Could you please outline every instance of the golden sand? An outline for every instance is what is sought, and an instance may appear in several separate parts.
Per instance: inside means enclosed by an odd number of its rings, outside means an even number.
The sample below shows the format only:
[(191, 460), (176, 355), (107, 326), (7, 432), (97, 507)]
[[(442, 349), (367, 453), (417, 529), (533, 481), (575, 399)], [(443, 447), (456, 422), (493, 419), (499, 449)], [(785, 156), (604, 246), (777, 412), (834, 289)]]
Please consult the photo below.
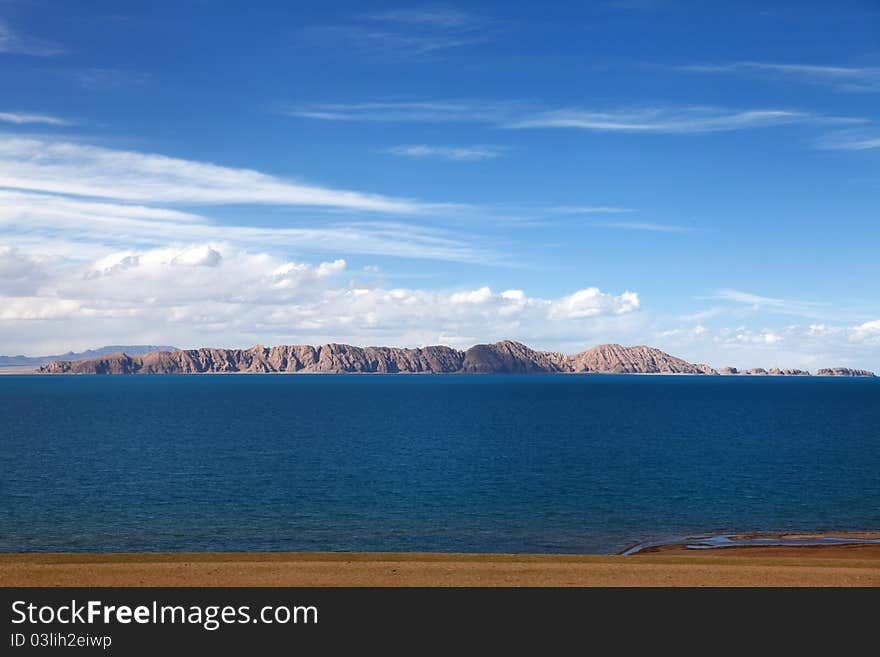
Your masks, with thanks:
[(457, 554), (423, 553), (278, 553), (0, 554), (0, 585), (7, 586), (880, 586), (880, 544), (852, 544), (815, 547), (739, 547), (695, 551), (672, 545), (649, 553), (630, 556)]

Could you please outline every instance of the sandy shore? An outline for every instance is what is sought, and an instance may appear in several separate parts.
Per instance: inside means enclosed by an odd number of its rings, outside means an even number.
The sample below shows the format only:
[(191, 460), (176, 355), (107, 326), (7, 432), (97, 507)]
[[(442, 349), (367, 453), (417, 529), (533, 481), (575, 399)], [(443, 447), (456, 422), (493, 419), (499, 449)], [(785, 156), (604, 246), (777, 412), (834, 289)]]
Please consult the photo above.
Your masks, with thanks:
[(681, 546), (669, 546), (648, 553), (630, 556), (455, 554), (419, 553), (185, 553), (159, 554), (0, 554), (0, 585), (7, 586), (880, 586), (880, 544), (852, 544), (815, 547), (740, 547), (694, 551)]

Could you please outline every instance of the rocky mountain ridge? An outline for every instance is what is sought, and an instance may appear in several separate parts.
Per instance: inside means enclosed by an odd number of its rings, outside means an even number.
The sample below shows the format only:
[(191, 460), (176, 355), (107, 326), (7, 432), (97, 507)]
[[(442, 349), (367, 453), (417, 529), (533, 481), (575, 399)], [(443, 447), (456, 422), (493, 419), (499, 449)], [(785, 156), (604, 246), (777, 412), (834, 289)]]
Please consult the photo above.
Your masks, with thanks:
[[(36, 372), (51, 374), (175, 374), (210, 373), (549, 373), (689, 374), (700, 375), (718, 375), (717, 371), (705, 364), (693, 364), (652, 347), (611, 344), (600, 345), (572, 355), (534, 350), (518, 342), (505, 340), (491, 344), (478, 344), (464, 351), (445, 346), (433, 346), (411, 349), (388, 347), (361, 347), (333, 343), (320, 346), (301, 345), (257, 346), (247, 349), (227, 349), (207, 348), (171, 351), (157, 351), (141, 355), (118, 353), (82, 360), (58, 360), (41, 367)], [(801, 370), (759, 369), (744, 373), (768, 375), (809, 375)], [(839, 376), (874, 376), (867, 371), (836, 368), (819, 372)], [(739, 374), (735, 368), (725, 368), (724, 374)]]
[(872, 371), (861, 369), (855, 369), (844, 367), (836, 367), (834, 368), (822, 368), (817, 371), (817, 376), (839, 376), (872, 377), (876, 375)]

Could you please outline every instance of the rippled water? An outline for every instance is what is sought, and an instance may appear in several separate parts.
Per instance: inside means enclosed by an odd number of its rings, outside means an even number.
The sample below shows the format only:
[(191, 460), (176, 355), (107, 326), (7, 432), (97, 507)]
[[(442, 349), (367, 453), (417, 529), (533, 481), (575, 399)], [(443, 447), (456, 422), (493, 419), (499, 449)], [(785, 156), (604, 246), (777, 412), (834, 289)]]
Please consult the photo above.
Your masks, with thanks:
[(131, 550), (396, 550), (527, 552), (614, 552), (658, 536), (743, 532), (880, 529), (880, 380), (856, 379), (627, 376), (188, 375), (115, 377), (1, 376), (0, 384), (0, 551)]

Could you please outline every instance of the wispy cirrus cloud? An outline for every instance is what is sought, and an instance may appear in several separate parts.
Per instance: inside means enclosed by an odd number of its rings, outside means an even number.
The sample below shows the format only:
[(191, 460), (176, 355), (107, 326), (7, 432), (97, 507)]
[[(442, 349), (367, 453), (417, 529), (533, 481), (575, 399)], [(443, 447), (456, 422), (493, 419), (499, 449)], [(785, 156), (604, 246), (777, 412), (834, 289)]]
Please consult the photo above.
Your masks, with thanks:
[(585, 215), (590, 214), (610, 214), (629, 213), (636, 212), (636, 209), (623, 207), (609, 206), (556, 206), (547, 208), (547, 212), (563, 214)]
[(485, 102), (462, 100), (422, 100), (418, 101), (386, 101), (343, 103), (316, 103), (288, 106), (280, 111), (292, 117), (329, 121), (362, 122), (424, 123), (482, 123), (497, 124), (507, 120), (511, 120), (520, 113), (517, 103), (505, 102)]
[(808, 317), (823, 317), (828, 314), (830, 307), (828, 303), (798, 300), (793, 300), (769, 297), (730, 288), (721, 288), (708, 298), (723, 301), (732, 302), (744, 305), (755, 311), (769, 312), (774, 314), (793, 315)]
[(216, 240), (246, 248), (265, 248), (269, 245), (278, 250), (331, 254), (359, 254), (463, 262), (498, 262), (498, 254), (472, 245), (443, 230), (392, 222), (322, 222), (290, 227), (220, 223), (206, 216), (169, 208), (79, 199), (62, 195), (0, 190), (0, 228), (5, 240), (25, 248), (69, 254), (73, 257), (109, 248), (118, 249), (134, 245), (153, 246), (170, 243), (186, 243)]
[(422, 159), (439, 159), (457, 161), (479, 161), (497, 158), (505, 152), (502, 147), (480, 145), (455, 147), (433, 146), (422, 144), (406, 145), (397, 146), (387, 149), (388, 153), (404, 157)]
[(880, 92), (880, 67), (865, 67), (772, 63), (749, 61), (740, 61), (726, 64), (708, 64), (688, 65), (676, 67), (678, 71), (685, 72), (714, 74), (715, 73), (748, 74), (832, 87), (842, 91), (859, 92)]
[(118, 150), (78, 143), (0, 136), (0, 187), (128, 201), (160, 203), (281, 205), (319, 207), (399, 214), (417, 214), (434, 210), (442, 206), (386, 196), (331, 188), (290, 180), (249, 169), (235, 168), (155, 154)]
[(695, 134), (753, 129), (799, 124), (840, 125), (866, 123), (863, 118), (827, 116), (797, 109), (738, 109), (698, 106), (670, 107), (651, 107), (599, 110), (578, 108), (540, 109), (528, 104), (514, 101), (479, 102), (450, 100), (446, 101), (394, 101), (351, 103), (322, 103), (287, 107), (283, 112), (293, 117), (329, 121), (404, 123), (408, 122), (431, 123), (464, 122), (488, 124), (499, 128), (514, 129), (566, 128), (602, 132), (676, 134)]
[(0, 112), (0, 122), (4, 122), (18, 125), (35, 124), (39, 124), (57, 126), (62, 126), (71, 125), (70, 121), (53, 116), (45, 114), (21, 112)]
[(52, 56), (62, 53), (64, 49), (60, 44), (28, 35), (14, 30), (6, 21), (0, 18), (0, 53), (36, 56)]
[(603, 132), (693, 134), (742, 130), (812, 122), (852, 122), (861, 120), (835, 117), (825, 117), (802, 111), (777, 109), (737, 110), (696, 106), (679, 108), (648, 108), (631, 110), (593, 111), (574, 109), (565, 109), (543, 112), (511, 122), (502, 127), (514, 129), (541, 128), (567, 128)]
[(826, 149), (860, 151), (880, 148), (880, 132), (876, 131), (851, 131), (836, 131), (825, 135), (815, 144), (820, 148)]
[(609, 229), (635, 231), (669, 233), (684, 233), (693, 232), (693, 228), (683, 226), (645, 222), (618, 222), (603, 221), (590, 223), (593, 227)]
[(298, 33), (311, 42), (318, 45), (332, 44), (337, 47), (343, 43), (348, 51), (354, 50), (363, 55), (392, 60), (407, 60), (439, 56), (446, 51), (489, 41), (495, 32), (495, 22), (482, 16), (456, 9), (440, 7), (402, 8), (364, 14), (336, 24), (307, 26)]
[(148, 78), (145, 74), (113, 68), (89, 68), (74, 72), (73, 79), (76, 85), (84, 89), (95, 91), (107, 91), (142, 86), (147, 82)]
[(634, 10), (653, 9), (657, 7), (661, 4), (661, 0), (608, 0), (607, 4), (612, 8), (626, 10)]
[(407, 25), (424, 25), (446, 29), (454, 29), (458, 28), (471, 29), (485, 25), (487, 20), (469, 12), (447, 7), (423, 7), (421, 8), (401, 8), (367, 14), (363, 17), (373, 21), (382, 22), (399, 23)]

